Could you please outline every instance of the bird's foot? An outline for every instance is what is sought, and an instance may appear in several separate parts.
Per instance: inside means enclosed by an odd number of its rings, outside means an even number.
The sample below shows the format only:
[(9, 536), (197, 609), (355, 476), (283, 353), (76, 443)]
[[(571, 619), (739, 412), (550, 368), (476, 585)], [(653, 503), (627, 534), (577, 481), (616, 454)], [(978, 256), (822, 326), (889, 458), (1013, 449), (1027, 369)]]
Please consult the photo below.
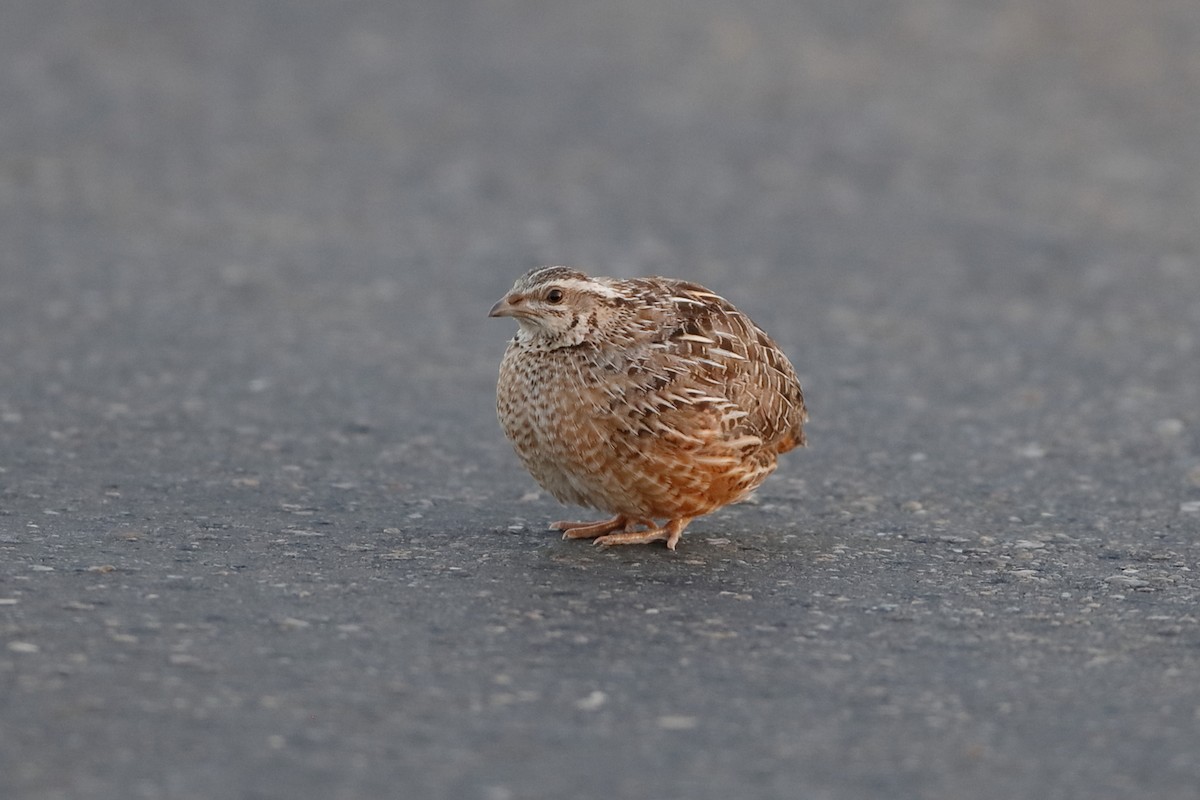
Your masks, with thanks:
[(595, 539), (594, 544), (604, 546), (635, 544), (646, 544), (661, 540), (665, 540), (667, 548), (674, 551), (683, 531), (690, 522), (690, 518), (680, 518), (671, 520), (665, 525), (661, 527), (649, 526), (647, 530), (639, 531), (631, 531), (628, 526), (624, 532), (601, 535)]
[(564, 521), (558, 521), (551, 524), (549, 529), (563, 531), (563, 539), (593, 538), (605, 535), (617, 530), (628, 529), (629, 519), (623, 515), (618, 515), (611, 519), (595, 523)]

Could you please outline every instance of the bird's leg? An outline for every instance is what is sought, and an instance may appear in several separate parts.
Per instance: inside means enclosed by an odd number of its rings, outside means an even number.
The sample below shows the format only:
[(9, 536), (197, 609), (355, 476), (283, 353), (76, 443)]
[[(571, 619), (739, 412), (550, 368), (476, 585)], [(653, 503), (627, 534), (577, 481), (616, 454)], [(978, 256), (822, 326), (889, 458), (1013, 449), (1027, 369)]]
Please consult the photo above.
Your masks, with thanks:
[(669, 520), (663, 527), (651, 527), (643, 531), (631, 531), (627, 528), (625, 532), (603, 535), (596, 539), (594, 544), (606, 546), (628, 544), (644, 544), (665, 539), (667, 548), (674, 551), (683, 531), (691, 520), (690, 516)]
[(623, 529), (627, 530), (632, 521), (624, 515), (619, 514), (612, 519), (594, 523), (563, 521), (554, 522), (550, 525), (550, 529), (563, 531), (563, 539), (592, 538), (602, 536), (611, 532)]

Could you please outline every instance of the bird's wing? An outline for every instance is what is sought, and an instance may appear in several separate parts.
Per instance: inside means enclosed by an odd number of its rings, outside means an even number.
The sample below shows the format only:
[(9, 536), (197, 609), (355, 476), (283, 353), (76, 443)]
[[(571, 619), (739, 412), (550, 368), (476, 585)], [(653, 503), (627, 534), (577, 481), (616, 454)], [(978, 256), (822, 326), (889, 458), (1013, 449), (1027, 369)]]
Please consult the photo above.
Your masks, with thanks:
[(779, 454), (805, 443), (803, 425), (807, 415), (802, 389), (792, 365), (771, 338), (729, 302), (696, 283), (663, 279), (644, 279), (646, 294), (656, 296), (656, 302), (642, 305), (637, 328), (643, 332), (631, 353), (643, 353), (645, 373), (654, 381), (645, 388), (652, 403), (656, 398), (692, 408), (705, 407), (714, 412), (721, 439), (732, 445), (760, 440), (762, 446)]

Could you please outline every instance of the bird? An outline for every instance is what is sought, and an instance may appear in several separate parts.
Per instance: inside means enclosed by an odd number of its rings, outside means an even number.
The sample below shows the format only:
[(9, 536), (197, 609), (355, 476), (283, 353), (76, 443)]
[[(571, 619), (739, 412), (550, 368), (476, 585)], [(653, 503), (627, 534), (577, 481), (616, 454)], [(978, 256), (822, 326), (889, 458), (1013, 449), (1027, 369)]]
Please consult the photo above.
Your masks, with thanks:
[(497, 385), (497, 416), (519, 459), (537, 482), (560, 502), (599, 510), (613, 516), (601, 522), (558, 521), (549, 525), (566, 539), (590, 539), (603, 546), (663, 542), (673, 552), (690, 521), (745, 498), (775, 470), (778, 456), (807, 443), (803, 426), (808, 416), (803, 392), (792, 364), (770, 336), (730, 302), (695, 282), (661, 277), (622, 279), (589, 276), (576, 268), (551, 266), (531, 269), (490, 310), (489, 317), (513, 317), (519, 325), (501, 360)]

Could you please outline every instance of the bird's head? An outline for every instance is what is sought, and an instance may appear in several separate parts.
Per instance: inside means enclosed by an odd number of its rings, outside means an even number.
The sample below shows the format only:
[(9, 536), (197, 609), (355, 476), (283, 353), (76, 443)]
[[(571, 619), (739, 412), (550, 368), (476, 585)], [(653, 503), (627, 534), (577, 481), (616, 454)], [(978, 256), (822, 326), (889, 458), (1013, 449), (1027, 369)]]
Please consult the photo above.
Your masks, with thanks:
[(516, 319), (520, 327), (518, 338), (549, 349), (573, 346), (602, 338), (607, 330), (620, 320), (628, 303), (612, 281), (590, 277), (576, 270), (558, 266), (537, 268), (520, 277), (509, 292), (490, 309), (489, 317), (509, 316)]

